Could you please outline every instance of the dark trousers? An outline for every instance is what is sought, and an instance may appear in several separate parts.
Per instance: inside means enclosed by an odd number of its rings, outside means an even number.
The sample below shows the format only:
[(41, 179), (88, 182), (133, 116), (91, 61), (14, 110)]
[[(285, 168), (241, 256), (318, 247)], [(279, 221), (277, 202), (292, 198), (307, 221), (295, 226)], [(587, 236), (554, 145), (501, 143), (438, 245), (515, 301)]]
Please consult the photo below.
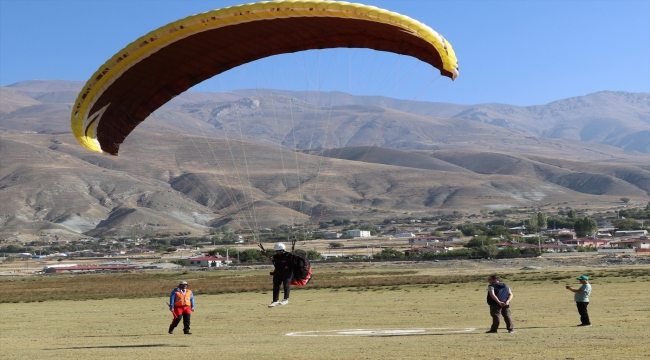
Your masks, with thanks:
[(490, 331), (497, 331), (500, 324), (500, 316), (503, 316), (506, 326), (507, 330), (513, 330), (514, 328), (511, 316), (511, 312), (509, 304), (503, 307), (497, 304), (496, 305), (490, 304), (490, 314), (493, 320), (492, 325)]
[(273, 300), (274, 302), (279, 300), (280, 285), (283, 284), (284, 292), (284, 299), (289, 299), (291, 282), (292, 275), (288, 270), (286, 274), (278, 275), (277, 274), (273, 275)]
[(581, 320), (581, 324), (585, 325), (589, 325), (590, 321), (587, 308), (589, 304), (589, 302), (576, 302), (577, 308), (580, 315)]
[(179, 315), (175, 317), (170, 325), (169, 330), (170, 331), (171, 331), (177, 327), (181, 320), (182, 318), (183, 322), (183, 326), (184, 324), (183, 331), (184, 333), (188, 333), (190, 330), (190, 318), (191, 314), (189, 313), (184, 313), (181, 315)]

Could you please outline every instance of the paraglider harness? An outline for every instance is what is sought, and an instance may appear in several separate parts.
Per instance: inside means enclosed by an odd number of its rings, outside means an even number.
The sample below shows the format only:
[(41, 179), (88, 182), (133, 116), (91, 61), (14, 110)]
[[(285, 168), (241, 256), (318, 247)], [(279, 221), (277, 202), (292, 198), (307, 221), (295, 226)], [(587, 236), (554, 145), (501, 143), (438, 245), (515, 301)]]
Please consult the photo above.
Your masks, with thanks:
[[(292, 275), (291, 281), (291, 285), (298, 286), (305, 286), (311, 281), (312, 277), (312, 271), (309, 260), (306, 255), (299, 253), (295, 253), (295, 247), (296, 239), (295, 237), (291, 239), (291, 255), (290, 259)], [(263, 254), (270, 258), (272, 258), (264, 248), (260, 242), (259, 246), (261, 249)], [(275, 271), (270, 273), (275, 276)]]

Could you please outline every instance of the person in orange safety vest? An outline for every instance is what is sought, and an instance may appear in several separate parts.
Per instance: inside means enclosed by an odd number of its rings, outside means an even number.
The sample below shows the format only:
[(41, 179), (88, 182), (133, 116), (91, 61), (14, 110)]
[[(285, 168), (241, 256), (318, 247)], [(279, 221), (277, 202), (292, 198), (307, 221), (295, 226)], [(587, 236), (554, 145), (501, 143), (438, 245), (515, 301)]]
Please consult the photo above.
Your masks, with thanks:
[(194, 295), (192, 291), (188, 289), (188, 282), (183, 281), (171, 292), (169, 306), (174, 318), (169, 327), (168, 333), (173, 335), (173, 331), (179, 323), (182, 317), (184, 326), (183, 331), (187, 335), (191, 334), (190, 329), (190, 319), (191, 313), (195, 310)]

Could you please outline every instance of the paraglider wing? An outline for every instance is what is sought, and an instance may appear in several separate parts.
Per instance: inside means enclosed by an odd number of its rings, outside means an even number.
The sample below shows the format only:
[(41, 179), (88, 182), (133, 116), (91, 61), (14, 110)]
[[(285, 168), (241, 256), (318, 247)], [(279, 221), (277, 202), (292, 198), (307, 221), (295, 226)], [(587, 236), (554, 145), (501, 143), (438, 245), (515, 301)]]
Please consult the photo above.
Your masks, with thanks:
[(72, 109), (71, 124), (74, 135), (83, 146), (91, 150), (116, 155), (122, 142), (135, 127), (159, 107), (196, 84), (237, 66), (269, 56), (306, 50), (346, 47), (353, 48), (366, 48), (412, 56), (439, 69), (442, 75), (455, 79), (458, 75), (457, 61), (451, 45), (440, 35), (426, 25), (403, 15), (366, 5), (332, 1), (273, 1), (235, 6), (211, 11), (188, 17), (154, 30), (125, 47), (99, 68), (83, 88)]

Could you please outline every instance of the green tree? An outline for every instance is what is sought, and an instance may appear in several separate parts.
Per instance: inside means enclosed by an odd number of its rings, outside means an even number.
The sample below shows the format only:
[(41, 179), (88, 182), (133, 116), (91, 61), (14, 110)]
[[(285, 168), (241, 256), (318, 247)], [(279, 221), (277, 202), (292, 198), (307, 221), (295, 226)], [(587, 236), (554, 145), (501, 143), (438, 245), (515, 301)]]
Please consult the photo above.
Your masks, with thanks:
[(521, 253), (520, 249), (517, 248), (513, 246), (507, 246), (498, 252), (498, 257), (504, 257), (509, 256), (518, 255)]
[(487, 230), (486, 235), (489, 236), (493, 237), (500, 236), (509, 236), (509, 232), (508, 231), (505, 227), (499, 225), (495, 225), (489, 230)]
[(593, 235), (597, 230), (597, 224), (595, 220), (589, 217), (584, 217), (576, 220), (574, 227), (575, 232), (578, 237), (584, 237), (588, 235)]
[(542, 229), (544, 229), (548, 228), (547, 216), (546, 213), (545, 213), (540, 212), (536, 214), (537, 218), (537, 226)]
[(466, 236), (472, 236), (478, 234), (476, 233), (477, 229), (472, 225), (462, 226), (461, 232)]
[(569, 210), (567, 214), (567, 217), (571, 219), (574, 219), (576, 215), (574, 210)]
[(307, 251), (300, 249), (299, 249), (294, 252), (301, 254), (305, 256), (310, 260), (320, 260), (322, 257), (322, 255), (318, 252), (314, 250), (307, 250)]
[(567, 217), (557, 217), (555, 216), (548, 219), (548, 223), (549, 225), (553, 224), (553, 228), (574, 228), (575, 223), (576, 219)]
[(209, 251), (207, 254), (210, 256), (216, 256), (217, 254), (222, 257), (226, 257), (227, 252), (229, 257), (231, 257), (235, 256), (238, 251), (238, 249), (234, 248), (219, 247)]
[(373, 255), (373, 258), (378, 259), (387, 259), (400, 258), (404, 258), (406, 257), (404, 253), (398, 250), (396, 250), (392, 248), (383, 248), (382, 251), (378, 253)]
[(248, 249), (239, 253), (239, 258), (241, 263), (247, 262), (251, 263), (252, 262), (264, 262), (266, 259), (259, 250), (252, 249)]
[(13, 244), (12, 244), (4, 247), (0, 248), (0, 252), (17, 253), (23, 252), (27, 252), (25, 248), (19, 245)]
[(477, 249), (477, 255), (480, 256), (490, 258), (494, 258), (498, 255), (499, 251), (497, 247), (493, 245), (486, 245), (488, 246), (483, 246)]
[(597, 248), (590, 246), (577, 246), (576, 249), (577, 252), (596, 252), (597, 250)]
[(630, 199), (626, 197), (623, 197), (619, 199), (621, 200), (621, 201), (626, 204), (629, 203)]
[(487, 245), (495, 244), (499, 242), (499, 240), (493, 239), (491, 239), (485, 236), (476, 236), (473, 238), (467, 243), (464, 245), (468, 248), (478, 248), (482, 246)]
[(538, 232), (539, 231), (539, 227), (536, 225), (526, 225), (526, 233), (530, 234), (534, 234)]
[(612, 225), (618, 230), (637, 230), (641, 229), (641, 227), (640, 223), (633, 219), (618, 219), (612, 221)]
[(525, 239), (525, 242), (530, 244), (537, 245), (543, 241), (538, 237), (530, 237)]
[(329, 245), (330, 248), (341, 248), (345, 246), (342, 243), (338, 242), (330, 242)]

